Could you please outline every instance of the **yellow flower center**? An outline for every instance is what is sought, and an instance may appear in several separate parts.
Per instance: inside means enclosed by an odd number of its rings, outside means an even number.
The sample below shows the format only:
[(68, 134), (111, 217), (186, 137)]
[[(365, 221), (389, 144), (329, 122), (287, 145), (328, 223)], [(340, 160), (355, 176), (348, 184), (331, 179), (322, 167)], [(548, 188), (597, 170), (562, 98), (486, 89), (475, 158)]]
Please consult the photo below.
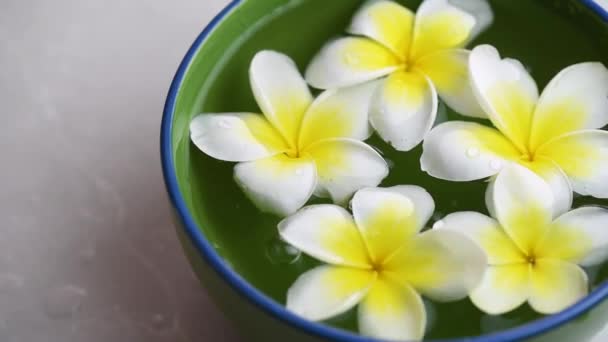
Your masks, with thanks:
[(525, 153), (524, 151), (520, 157), (521, 160), (527, 162), (533, 162), (535, 158), (535, 156), (533, 152), (525, 151)]
[(284, 154), (290, 158), (296, 158), (296, 159), (300, 157), (300, 152), (298, 148), (294, 147), (285, 152)]
[(371, 261), (371, 266), (373, 271), (379, 275), (383, 272), (384, 268), (384, 264), (381, 262)]
[(534, 266), (536, 263), (536, 256), (532, 254), (531, 254), (527, 256), (526, 255), (526, 260), (530, 265)]
[(401, 62), (400, 68), (404, 71), (409, 71), (413, 69), (413, 63), (411, 63), (406, 60)]

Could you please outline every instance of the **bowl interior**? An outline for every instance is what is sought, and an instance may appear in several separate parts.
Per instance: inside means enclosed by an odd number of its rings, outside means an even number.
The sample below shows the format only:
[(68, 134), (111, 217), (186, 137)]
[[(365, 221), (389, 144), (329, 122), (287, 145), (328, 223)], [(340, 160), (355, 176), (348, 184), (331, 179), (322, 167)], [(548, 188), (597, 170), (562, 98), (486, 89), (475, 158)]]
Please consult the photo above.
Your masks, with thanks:
[[(256, 52), (263, 49), (277, 50), (291, 56), (302, 72), (313, 56), (328, 39), (342, 35), (353, 13), (364, 1), (289, 0), (243, 1), (216, 29), (196, 54), (187, 72), (177, 97), (172, 129), (172, 146), (180, 190), (199, 228), (230, 267), (261, 291), (282, 304), (287, 290), (299, 274), (317, 264), (312, 259), (299, 255), (279, 241), (276, 226), (280, 218), (259, 212), (237, 187), (232, 177), (233, 164), (215, 160), (203, 154), (189, 142), (188, 124), (192, 117), (203, 112), (259, 112), (250, 89), (248, 77), (249, 63)], [(503, 55), (522, 60), (542, 89), (555, 74), (568, 65), (585, 61), (608, 61), (608, 28), (577, 0), (551, 0), (521, 1), (490, 0), (496, 16), (494, 24), (472, 44), (489, 43), (496, 46)], [(437, 205), (436, 220), (451, 212), (467, 210), (486, 212), (484, 197), (485, 185), (483, 181), (464, 183), (445, 182), (432, 178), (421, 171), (419, 165), (421, 147), (407, 153), (396, 152), (374, 136), (369, 142), (378, 148), (393, 165), (390, 175), (381, 185), (415, 184), (426, 188), (433, 196)], [(539, 317), (525, 306), (503, 317), (491, 317), (482, 314), (465, 299), (461, 302), (440, 305), (428, 304), (430, 319), (428, 338), (471, 336), (512, 327)], [(356, 329), (356, 321), (351, 313), (335, 319), (329, 323), (348, 329)], [(608, 276), (608, 268), (590, 270), (590, 278), (596, 285)], [(587, 203), (608, 204), (608, 202), (578, 196), (575, 206)], [(444, 106), (439, 109), (450, 119), (463, 118)], [(399, 0), (411, 9), (417, 8), (419, 0)]]

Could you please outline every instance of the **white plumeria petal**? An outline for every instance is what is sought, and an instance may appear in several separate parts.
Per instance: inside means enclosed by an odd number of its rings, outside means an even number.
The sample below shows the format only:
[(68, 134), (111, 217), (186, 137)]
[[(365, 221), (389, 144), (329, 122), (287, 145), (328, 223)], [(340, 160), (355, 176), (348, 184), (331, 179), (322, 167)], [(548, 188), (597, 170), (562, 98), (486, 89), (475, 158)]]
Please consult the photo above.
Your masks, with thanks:
[(350, 26), (346, 32), (356, 35), (366, 36), (382, 44), (399, 56), (407, 56), (412, 38), (414, 21), (415, 15), (408, 9), (393, 1), (381, 0), (367, 2), (354, 16)]
[[(539, 158), (532, 163), (522, 162), (521, 165), (530, 169), (543, 179), (549, 186), (551, 188), (554, 200), (553, 205), (553, 217), (556, 217), (568, 211), (572, 207), (573, 197), (572, 186), (567, 176), (561, 168), (555, 163), (549, 160), (543, 158)], [(491, 179), (486, 192), (486, 205), (489, 212), (493, 217), (496, 217), (494, 206), (493, 197), (494, 179)]]
[(538, 99), (538, 89), (536, 84), (525, 68), (519, 61), (511, 59), (501, 59), (497, 49), (489, 45), (483, 45), (475, 48), (471, 53), (469, 60), (469, 67), (473, 88), (482, 107), (494, 125), (505, 135), (522, 151), (526, 151), (530, 132), (533, 112)]
[(354, 196), (351, 203), (354, 218), (370, 254), (377, 263), (381, 262), (390, 256), (422, 229), (434, 211), (434, 202), (431, 196), (422, 187), (401, 185), (389, 188), (367, 188), (359, 190)]
[(377, 90), (372, 102), (370, 110), (370, 120), (372, 125), (383, 139), (396, 149), (402, 151), (409, 151), (421, 142), (432, 127), (437, 115), (438, 100), (436, 92), (431, 82), (421, 73), (399, 71), (390, 75)]
[(414, 39), (410, 54), (410, 58), (416, 60), (430, 53), (446, 49), (463, 47), (470, 41), (476, 25), (476, 19), (472, 14), (467, 12), (461, 8), (454, 6), (449, 0), (425, 0), (417, 10), (414, 31)]
[(494, 192), (495, 176), (494, 176), (490, 178), (488, 186), (487, 186), (484, 198), (487, 210), (491, 217), (493, 218), (497, 217), (496, 215), (496, 211), (494, 207), (495, 203), (494, 202)]
[(406, 285), (400, 285), (384, 280), (379, 279), (375, 283), (367, 295), (361, 302), (358, 309), (358, 319), (360, 332), (365, 336), (386, 340), (404, 341), (407, 340), (422, 340), (426, 325), (426, 314), (424, 305), (421, 298), (415, 290)]
[(518, 157), (519, 153), (511, 143), (497, 130), (476, 123), (452, 121), (441, 124), (434, 128), (427, 136), (423, 143), (423, 153), (421, 159), (421, 168), (433, 177), (454, 181), (468, 181), (485, 178), (496, 174), (511, 160)]
[(511, 311), (524, 303), (528, 299), (530, 291), (529, 285), (530, 279), (530, 266), (526, 263), (493, 266), (488, 267), (480, 284), (470, 293), (470, 298), (475, 305), (481, 310), (489, 314), (494, 315), (502, 314)]
[(430, 78), (440, 97), (450, 108), (463, 115), (482, 118), (487, 118), (487, 116), (481, 107), (473, 91), (468, 68), (468, 63), (470, 52), (462, 49), (450, 49), (448, 50), (441, 50), (425, 56), (415, 63), (415, 68), (423, 73)]
[(565, 309), (584, 297), (587, 293), (588, 280), (585, 271), (575, 264), (558, 260), (550, 259), (537, 260), (531, 271), (531, 282), (529, 303), (535, 311), (546, 314), (551, 314), (556, 313)]
[(227, 161), (251, 161), (281, 153), (287, 149), (280, 135), (267, 121), (262, 115), (250, 113), (224, 113), (220, 114), (202, 114), (195, 117), (190, 124), (190, 133), (192, 142), (203, 152), (214, 158)]
[(536, 254), (545, 258), (564, 260), (580, 264), (584, 266), (592, 266), (597, 265), (605, 261), (608, 257), (608, 210), (604, 208), (591, 206), (578, 208), (567, 213), (561, 216), (554, 221), (550, 230), (537, 248)]
[(402, 281), (412, 286), (419, 292), (432, 299), (443, 302), (463, 299), (479, 284), (486, 268), (487, 260), (483, 250), (474, 242), (461, 233), (442, 229), (438, 230), (433, 229), (416, 236), (410, 243), (406, 244), (384, 264), (384, 272), (395, 281)]
[(277, 156), (250, 162), (238, 163), (234, 169), (234, 176), (237, 183), (251, 200), (263, 211), (283, 216), (289, 215), (303, 206), (308, 200), (312, 194), (316, 185), (317, 174), (314, 162), (308, 158), (293, 159), (282, 154)]
[(315, 258), (331, 264), (363, 268), (370, 268), (366, 248), (352, 217), (345, 209), (334, 205), (313, 205), (306, 207), (279, 223), (278, 229), (282, 239), (307, 254)]
[(307, 68), (305, 76), (308, 83), (315, 88), (328, 89), (350, 86), (362, 83), (388, 75), (399, 67), (400, 61), (389, 49), (367, 38), (352, 37), (338, 39), (327, 43), (313, 59)]
[(533, 150), (552, 139), (564, 134), (579, 130), (603, 128), (608, 122), (608, 70), (603, 64), (588, 62), (573, 65), (561, 71), (549, 84), (543, 92), (534, 115), (530, 140), (530, 148)]
[(537, 155), (547, 158), (555, 162), (568, 176), (571, 182), (573, 190), (583, 195), (590, 195), (599, 198), (608, 198), (608, 132), (599, 130), (586, 130), (566, 134), (555, 139), (539, 148)]
[(510, 164), (501, 171), (496, 178), (493, 188), (493, 207), (498, 221), (509, 236), (522, 251), (528, 254), (542, 238), (548, 229), (552, 219), (554, 198), (550, 187), (544, 180), (527, 168), (514, 164)]
[(354, 193), (361, 188), (377, 186), (388, 174), (389, 170), (385, 160), (374, 149), (362, 142), (352, 139), (338, 138), (325, 140), (315, 143), (305, 150), (305, 154), (310, 155), (314, 160), (317, 168), (318, 184), (332, 199), (334, 203), (343, 204), (347, 202)]
[(255, 98), (263, 113), (274, 126), (281, 132), (283, 136), (291, 145), (295, 146), (299, 127), (304, 114), (312, 102), (312, 96), (308, 87), (294, 62), (286, 55), (272, 51), (261, 51), (256, 54), (252, 61), (249, 73), (251, 86)]
[(475, 19), (475, 25), (471, 31), (468, 39), (467, 44), (473, 40), (493, 23), (494, 17), (493, 11), (487, 0), (449, 0), (450, 4), (463, 10), (472, 15)]
[(521, 164), (529, 168), (542, 178), (551, 187), (554, 199), (553, 206), (553, 216), (556, 217), (566, 212), (571, 209), (573, 201), (573, 189), (568, 177), (562, 169), (554, 162), (548, 159), (539, 157), (533, 163), (523, 163)]
[(435, 225), (435, 230), (449, 230), (458, 232), (467, 236), (481, 247), (486, 254), (490, 265), (500, 265), (516, 263), (526, 261), (518, 247), (512, 242), (510, 238), (502, 229), (497, 221), (480, 213), (472, 212), (458, 212), (449, 215), (442, 219), (440, 224)]
[(328, 90), (319, 95), (308, 110), (304, 116), (300, 130), (298, 147), (304, 149), (314, 143), (324, 139), (335, 138), (350, 138), (360, 140), (366, 140), (372, 133), (368, 115), (370, 103), (373, 95), (378, 85), (378, 81), (371, 81), (357, 86)]
[(375, 274), (371, 271), (333, 266), (320, 266), (309, 271), (300, 276), (288, 291), (286, 305), (287, 309), (305, 318), (316, 321), (327, 319), (347, 311), (359, 303), (367, 293), (375, 278)]

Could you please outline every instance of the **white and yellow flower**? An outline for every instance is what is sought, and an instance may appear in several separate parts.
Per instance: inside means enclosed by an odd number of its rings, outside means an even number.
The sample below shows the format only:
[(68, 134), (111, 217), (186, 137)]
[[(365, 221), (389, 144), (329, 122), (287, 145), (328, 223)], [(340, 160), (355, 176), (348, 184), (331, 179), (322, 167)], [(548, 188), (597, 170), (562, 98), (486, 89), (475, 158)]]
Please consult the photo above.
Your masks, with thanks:
[(466, 234), (484, 250), (488, 259), (488, 267), (483, 280), (471, 293), (470, 298), (477, 307), (490, 314), (501, 314), (513, 310), (527, 301), (535, 311), (547, 314), (559, 312), (585, 296), (588, 290), (587, 274), (579, 265), (590, 266), (602, 263), (608, 255), (608, 210), (598, 207), (582, 207), (568, 212), (560, 211), (557, 218), (553, 219), (555, 213), (553, 208), (554, 198), (552, 190), (545, 181), (530, 170), (516, 164), (511, 164), (502, 171), (488, 190), (487, 205), (494, 218), (473, 212), (461, 212), (448, 215), (434, 227), (438, 230), (455, 231)]
[(358, 191), (351, 200), (353, 216), (341, 207), (333, 205), (317, 205), (306, 207), (279, 224), (279, 233), (284, 240), (307, 254), (328, 264), (313, 269), (300, 276), (288, 291), (286, 304), (288, 309), (310, 320), (324, 320), (347, 311), (358, 304), (359, 331), (364, 335), (391, 340), (404, 340), (421, 339), (425, 333), (426, 315), (420, 294), (439, 301), (457, 300), (465, 297), (481, 280), (486, 263), (483, 251), (464, 235), (455, 232), (431, 230), (419, 233), (434, 212), (434, 200), (424, 189), (416, 186), (396, 186), (389, 188), (366, 188)]
[(345, 203), (359, 188), (378, 185), (388, 174), (388, 166), (382, 157), (372, 148), (361, 141), (369, 137), (371, 130), (368, 123), (367, 109), (370, 99), (368, 88), (374, 85), (366, 85), (326, 91), (314, 100), (304, 80), (293, 61), (287, 56), (271, 51), (262, 51), (255, 56), (250, 67), (250, 82), (256, 100), (264, 115), (249, 113), (206, 113), (195, 117), (190, 124), (191, 140), (199, 149), (214, 158), (227, 161), (237, 162), (234, 173), (235, 179), (242, 189), (260, 209), (284, 216), (294, 212), (305, 204), (314, 192), (318, 196), (330, 197), (337, 203)]
[(472, 122), (446, 122), (434, 128), (424, 141), (421, 167), (432, 176), (453, 181), (468, 181), (496, 175), (507, 162), (516, 162), (529, 168), (544, 178), (553, 188), (556, 199), (556, 209), (563, 210), (570, 207), (572, 199), (572, 189), (580, 194), (603, 198), (608, 198), (608, 132), (597, 129), (608, 124), (608, 69), (600, 63), (583, 63), (570, 66), (559, 73), (548, 85), (540, 96), (535, 82), (522, 64), (514, 59), (501, 59), (495, 48), (487, 45), (475, 48), (471, 53), (470, 66), (471, 78), (479, 101), (496, 129)]
[(338, 39), (327, 44), (312, 61), (306, 72), (306, 79), (311, 86), (322, 89), (330, 89), (360, 84), (383, 78), (378, 88), (369, 90), (375, 92), (370, 108), (370, 121), (381, 137), (399, 150), (407, 151), (419, 144), (435, 122), (438, 104), (437, 92), (447, 105), (463, 115), (484, 116), (471, 90), (467, 64), (469, 51), (462, 49), (493, 21), (492, 10), (485, 0), (425, 0), (414, 15), (410, 10), (394, 2), (385, 0), (376, 0), (367, 2), (355, 15), (348, 32), (357, 36)]

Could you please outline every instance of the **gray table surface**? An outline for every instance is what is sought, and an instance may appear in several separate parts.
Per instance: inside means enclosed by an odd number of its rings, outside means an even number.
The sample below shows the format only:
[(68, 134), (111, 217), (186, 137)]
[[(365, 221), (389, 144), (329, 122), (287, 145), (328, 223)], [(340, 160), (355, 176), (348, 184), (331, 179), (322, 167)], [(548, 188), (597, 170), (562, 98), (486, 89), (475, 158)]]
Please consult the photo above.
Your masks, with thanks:
[(229, 0), (2, 0), (0, 4), (0, 105), (2, 109), (0, 131), (0, 317), (0, 342), (114, 342), (241, 341), (234, 328), (213, 305), (193, 275), (182, 253), (173, 230), (161, 175), (158, 148), (159, 123), (167, 89), (179, 62), (192, 41), (209, 20), (226, 4)]
[(0, 342), (108, 342), (241, 341), (230, 324), (216, 309), (193, 275), (176, 240), (163, 185), (159, 159), (159, 127), (165, 95), (179, 62), (198, 33), (228, 0), (1, 0), (0, 5), (0, 157)]

